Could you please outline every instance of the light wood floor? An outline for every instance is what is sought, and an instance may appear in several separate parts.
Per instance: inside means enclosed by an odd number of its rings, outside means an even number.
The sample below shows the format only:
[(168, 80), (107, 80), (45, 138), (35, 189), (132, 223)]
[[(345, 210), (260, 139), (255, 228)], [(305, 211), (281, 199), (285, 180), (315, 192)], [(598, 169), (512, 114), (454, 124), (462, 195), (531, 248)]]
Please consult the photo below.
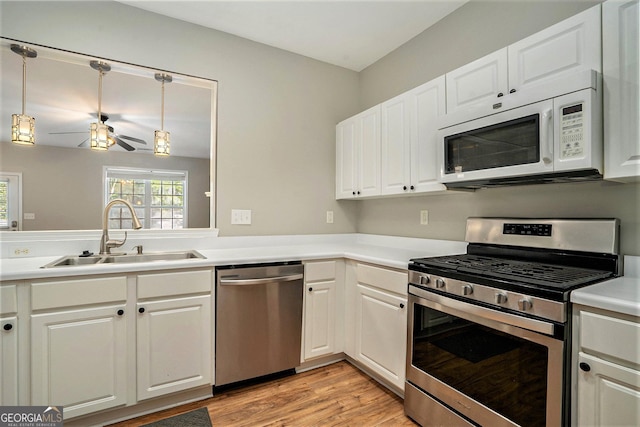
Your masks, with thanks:
[(202, 407), (207, 407), (214, 427), (223, 426), (393, 426), (415, 426), (415, 423), (404, 415), (403, 402), (400, 398), (347, 362), (343, 361), (331, 365), (269, 382), (226, 392), (205, 400), (188, 404), (113, 425), (113, 427), (135, 427)]

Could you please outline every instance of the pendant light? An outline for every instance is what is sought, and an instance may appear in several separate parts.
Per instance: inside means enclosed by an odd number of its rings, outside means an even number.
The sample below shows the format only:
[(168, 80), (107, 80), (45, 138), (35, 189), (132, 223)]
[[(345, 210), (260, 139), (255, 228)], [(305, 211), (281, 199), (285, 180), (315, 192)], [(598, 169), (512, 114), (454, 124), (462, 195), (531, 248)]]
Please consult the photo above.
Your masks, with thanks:
[(154, 154), (161, 156), (168, 156), (170, 153), (170, 133), (164, 130), (164, 97), (165, 83), (170, 83), (172, 80), (172, 76), (167, 74), (155, 73), (155, 79), (160, 82), (161, 82), (162, 86), (161, 116), (161, 129), (154, 132)]
[(22, 114), (12, 114), (12, 123), (11, 127), (12, 141), (14, 143), (25, 145), (35, 145), (35, 118), (25, 114), (26, 94), (26, 58), (35, 58), (37, 55), (37, 51), (29, 47), (16, 44), (11, 44), (10, 48), (13, 52), (22, 56), (23, 62), (22, 106)]
[(109, 64), (104, 62), (92, 60), (90, 64), (91, 67), (99, 72), (98, 99), (98, 111), (97, 115), (98, 121), (90, 124), (90, 143), (91, 149), (99, 151), (105, 151), (113, 144), (109, 137), (109, 131), (108, 126), (104, 123), (101, 111), (102, 89), (102, 81), (103, 77), (111, 68)]

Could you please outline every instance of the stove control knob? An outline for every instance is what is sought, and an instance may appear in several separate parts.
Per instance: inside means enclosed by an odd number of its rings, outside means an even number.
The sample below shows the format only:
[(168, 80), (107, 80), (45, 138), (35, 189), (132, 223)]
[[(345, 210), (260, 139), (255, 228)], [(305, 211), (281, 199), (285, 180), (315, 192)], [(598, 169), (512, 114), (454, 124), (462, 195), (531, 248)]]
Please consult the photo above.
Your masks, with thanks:
[(467, 284), (462, 286), (462, 295), (469, 295), (473, 294), (473, 286), (469, 284)]
[(531, 300), (528, 298), (523, 298), (519, 300), (518, 301), (518, 306), (519, 310), (524, 311), (530, 310), (531, 309), (533, 304)]
[(498, 304), (503, 304), (507, 302), (508, 298), (507, 299), (507, 294), (503, 293), (496, 293), (495, 296), (495, 303)]
[(419, 284), (421, 285), (425, 285), (429, 283), (430, 281), (430, 280), (429, 276), (423, 275), (421, 275), (419, 280)]
[(444, 287), (446, 283), (445, 283), (444, 279), (440, 278), (438, 278), (437, 280), (436, 278), (435, 287), (438, 288), (442, 288)]

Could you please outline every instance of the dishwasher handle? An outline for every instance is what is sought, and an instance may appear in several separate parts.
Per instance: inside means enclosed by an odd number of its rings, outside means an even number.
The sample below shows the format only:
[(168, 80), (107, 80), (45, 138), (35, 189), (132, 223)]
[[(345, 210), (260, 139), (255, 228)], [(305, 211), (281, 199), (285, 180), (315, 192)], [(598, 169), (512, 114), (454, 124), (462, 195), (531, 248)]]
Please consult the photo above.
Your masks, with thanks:
[(299, 280), (303, 278), (303, 274), (293, 274), (295, 275), (290, 275), (271, 277), (262, 278), (240, 279), (220, 279), (218, 284), (225, 286), (250, 285), (259, 285), (272, 283), (277, 282), (285, 282)]

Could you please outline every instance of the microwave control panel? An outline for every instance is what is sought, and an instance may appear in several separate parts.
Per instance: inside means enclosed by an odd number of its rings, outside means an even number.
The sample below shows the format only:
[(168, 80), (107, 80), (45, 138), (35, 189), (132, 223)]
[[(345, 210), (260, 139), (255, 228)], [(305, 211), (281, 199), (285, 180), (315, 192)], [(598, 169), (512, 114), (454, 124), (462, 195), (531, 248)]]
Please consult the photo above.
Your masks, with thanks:
[(583, 103), (578, 104), (562, 108), (560, 128), (560, 159), (566, 159), (584, 156), (584, 120)]

